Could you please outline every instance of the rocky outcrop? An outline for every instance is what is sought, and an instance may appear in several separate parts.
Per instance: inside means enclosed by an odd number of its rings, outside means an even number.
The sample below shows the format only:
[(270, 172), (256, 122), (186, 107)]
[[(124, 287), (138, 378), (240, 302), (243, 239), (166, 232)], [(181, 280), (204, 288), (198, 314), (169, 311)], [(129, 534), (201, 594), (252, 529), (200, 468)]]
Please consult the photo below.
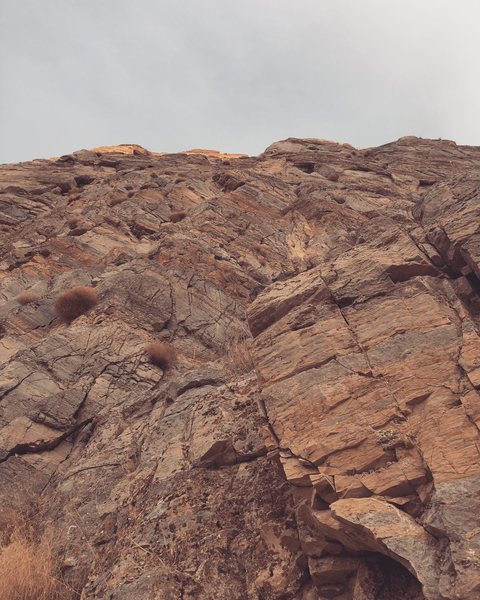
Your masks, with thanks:
[[(56, 159), (0, 166), (0, 493), (4, 507), (39, 498), (41, 522), (53, 528), (66, 579), (85, 599), (204, 599), (471, 600), (480, 595), (480, 223), (479, 148), (457, 146), (453, 142), (404, 138), (368, 151), (314, 139), (278, 141), (257, 158), (198, 150), (174, 155), (152, 153), (134, 145), (84, 150)], [(96, 287), (97, 305), (70, 323), (61, 322), (53, 308), (58, 294), (75, 285)], [(174, 345), (177, 363), (165, 371), (149, 362), (144, 346), (157, 341)], [(16, 299), (24, 292), (32, 293), (27, 303)]]

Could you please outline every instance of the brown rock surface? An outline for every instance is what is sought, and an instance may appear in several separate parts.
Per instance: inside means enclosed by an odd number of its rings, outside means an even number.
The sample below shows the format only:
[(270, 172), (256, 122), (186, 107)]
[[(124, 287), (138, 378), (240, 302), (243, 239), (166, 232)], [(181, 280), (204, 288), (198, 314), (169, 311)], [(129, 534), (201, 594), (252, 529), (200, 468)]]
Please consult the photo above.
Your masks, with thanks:
[[(453, 142), (406, 138), (366, 151), (316, 139), (278, 141), (256, 158), (199, 150), (171, 155), (152, 153), (134, 144), (81, 151), (55, 159), (0, 166), (0, 494), (3, 507), (34, 497), (41, 498), (41, 522), (52, 522), (65, 577), (85, 600), (183, 599), (336, 600), (476, 600), (480, 595), (480, 184), (480, 148), (457, 146)], [(53, 309), (57, 294), (76, 285), (96, 287), (98, 303), (69, 324), (60, 322)], [(164, 370), (152, 364), (144, 348), (155, 341), (174, 345), (177, 362)], [(22, 305), (16, 298), (27, 291), (37, 300)]]

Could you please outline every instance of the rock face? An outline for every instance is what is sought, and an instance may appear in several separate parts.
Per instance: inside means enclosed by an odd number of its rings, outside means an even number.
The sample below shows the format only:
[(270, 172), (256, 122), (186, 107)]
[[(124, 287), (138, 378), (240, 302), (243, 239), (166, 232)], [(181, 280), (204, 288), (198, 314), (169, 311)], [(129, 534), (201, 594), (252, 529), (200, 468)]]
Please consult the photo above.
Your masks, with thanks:
[[(39, 520), (54, 529), (65, 577), (84, 600), (185, 599), (336, 600), (474, 600), (480, 596), (480, 148), (458, 146), (452, 142), (404, 138), (368, 151), (315, 139), (278, 141), (257, 158), (203, 151), (171, 155), (151, 153), (134, 145), (83, 150), (64, 157), (0, 167), (0, 501), (3, 506), (40, 498)], [(62, 322), (53, 311), (56, 296), (74, 285), (96, 287), (97, 305), (70, 323)], [(172, 344), (178, 356), (175, 365), (165, 371), (150, 363), (144, 349), (152, 341)], [(23, 291), (31, 294), (27, 303), (16, 300)]]

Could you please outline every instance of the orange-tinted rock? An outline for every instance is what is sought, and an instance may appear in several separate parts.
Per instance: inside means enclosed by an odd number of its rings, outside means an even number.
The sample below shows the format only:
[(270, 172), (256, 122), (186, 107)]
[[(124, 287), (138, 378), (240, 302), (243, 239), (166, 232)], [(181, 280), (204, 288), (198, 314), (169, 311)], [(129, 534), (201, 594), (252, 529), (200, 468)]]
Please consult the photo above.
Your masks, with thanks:
[[(457, 146), (452, 142), (406, 138), (367, 151), (318, 139), (277, 141), (258, 158), (196, 150), (171, 155), (151, 152), (133, 144), (83, 150), (53, 160), (0, 166), (0, 493), (3, 504), (30, 494), (42, 497), (45, 522), (53, 517), (56, 542), (68, 575), (86, 600), (183, 599), (344, 600), (472, 600), (480, 594), (480, 227), (479, 148)], [(56, 295), (76, 285), (96, 287), (98, 304), (69, 325), (58, 321), (52, 308)], [(174, 346), (177, 363), (166, 373), (149, 363), (144, 346), (157, 342)], [(22, 293), (34, 293), (39, 300), (22, 305), (15, 299)]]

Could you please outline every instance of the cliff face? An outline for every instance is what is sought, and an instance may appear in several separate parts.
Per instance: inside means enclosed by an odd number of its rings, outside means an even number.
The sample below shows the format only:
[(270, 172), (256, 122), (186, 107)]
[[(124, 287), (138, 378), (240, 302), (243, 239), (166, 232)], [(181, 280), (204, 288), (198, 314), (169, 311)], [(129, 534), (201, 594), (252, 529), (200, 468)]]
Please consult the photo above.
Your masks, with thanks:
[[(480, 178), (480, 148), (456, 146), (453, 142), (406, 138), (368, 151), (319, 140), (289, 140), (273, 144), (258, 158), (211, 153), (152, 154), (135, 145), (82, 151), (61, 158), (0, 167), (0, 490), (2, 507), (34, 499), (39, 502), (38, 524), (53, 528), (66, 579), (87, 599), (259, 599), (266, 600), (475, 599), (480, 593)], [(66, 325), (54, 313), (55, 297), (75, 284), (96, 287), (97, 306)], [(174, 344), (177, 363), (165, 371), (149, 362), (144, 345), (157, 341)]]

